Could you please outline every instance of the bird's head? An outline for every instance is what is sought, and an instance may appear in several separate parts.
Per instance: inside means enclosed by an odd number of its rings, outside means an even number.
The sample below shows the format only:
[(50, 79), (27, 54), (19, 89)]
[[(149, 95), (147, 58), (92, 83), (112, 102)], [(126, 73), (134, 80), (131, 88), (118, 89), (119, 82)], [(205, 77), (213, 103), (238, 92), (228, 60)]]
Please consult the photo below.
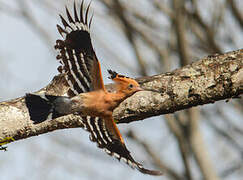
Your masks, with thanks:
[(116, 83), (116, 87), (117, 93), (123, 93), (127, 96), (131, 96), (132, 95), (136, 92), (144, 90), (140, 87), (140, 86), (137, 81), (131, 78), (121, 75), (120, 75), (114, 71), (110, 70), (108, 70), (108, 72), (110, 75), (110, 79), (111, 79)]

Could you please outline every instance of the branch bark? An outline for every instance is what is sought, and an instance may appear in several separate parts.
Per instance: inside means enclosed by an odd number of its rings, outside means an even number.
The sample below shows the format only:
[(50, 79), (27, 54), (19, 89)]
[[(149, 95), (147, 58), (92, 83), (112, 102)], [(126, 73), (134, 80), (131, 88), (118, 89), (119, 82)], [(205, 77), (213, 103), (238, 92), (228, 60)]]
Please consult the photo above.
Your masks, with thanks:
[[(194, 63), (168, 73), (148, 77), (144, 77), (137, 79), (140, 84), (148, 89), (155, 89), (162, 93), (146, 91), (137, 93), (120, 104), (120, 106), (113, 113), (114, 118), (120, 123), (127, 123), (144, 119), (148, 117), (170, 113), (195, 106), (204, 104), (213, 103), (216, 101), (237, 97), (243, 93), (243, 49), (219, 55), (219, 54), (206, 57)], [(9, 137), (13, 138), (15, 140), (19, 140), (49, 132), (54, 130), (66, 128), (74, 128), (81, 127), (79, 116), (71, 115), (66, 116), (50, 121), (44, 122), (35, 126), (29, 118), (28, 111), (25, 105), (24, 97), (20, 97), (12, 100), (0, 103), (0, 140)], [(63, 95), (68, 91), (68, 86), (65, 81), (63, 75), (57, 75), (49, 85), (39, 91), (39, 93), (44, 93), (56, 95)], [(105, 86), (112, 91), (114, 86), (112, 85)]]

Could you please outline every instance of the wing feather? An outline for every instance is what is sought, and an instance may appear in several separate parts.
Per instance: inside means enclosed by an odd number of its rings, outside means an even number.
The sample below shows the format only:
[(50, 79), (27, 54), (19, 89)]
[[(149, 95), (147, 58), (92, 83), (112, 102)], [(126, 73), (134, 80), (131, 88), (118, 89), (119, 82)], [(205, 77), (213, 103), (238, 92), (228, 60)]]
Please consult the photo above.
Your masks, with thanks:
[(74, 11), (73, 9), (74, 13), (75, 22), (80, 22), (79, 18), (77, 14), (76, 4), (74, 0)]
[(73, 19), (72, 18), (72, 17), (69, 12), (66, 6), (65, 10), (66, 8), (66, 12), (69, 22), (74, 24), (75, 23)]
[(80, 13), (80, 21), (83, 22), (84, 22), (83, 13), (84, 9), (83, 11), (84, 7), (83, 9), (84, 3), (84, 1), (81, 2)]
[(75, 2), (74, 3), (74, 16), (73, 18), (67, 7), (65, 8), (67, 17), (67, 21), (61, 14), (60, 17), (64, 28), (57, 24), (57, 28), (59, 32), (64, 39), (62, 40), (57, 40), (56, 43), (55, 48), (59, 50), (59, 55), (58, 53), (57, 59), (61, 62), (61, 66), (58, 68), (60, 72), (65, 74), (65, 78), (70, 86), (70, 90), (72, 91), (72, 95), (76, 95), (80, 93), (101, 89), (105, 90), (100, 67), (100, 64), (93, 49), (90, 36), (90, 32), (89, 28), (92, 20), (92, 16), (89, 22), (88, 20), (90, 4), (88, 6), (84, 14), (84, 4), (82, 0), (80, 11), (80, 19), (79, 19)]
[[(146, 169), (139, 163), (134, 160), (126, 146), (113, 120), (112, 119), (112, 123), (107, 123), (108, 119), (106, 120), (96, 117), (86, 117), (85, 126), (90, 133), (90, 140), (97, 143), (98, 147), (102, 149), (109, 155), (113, 157), (114, 157), (120, 161), (121, 160), (131, 167), (136, 169), (145, 174), (155, 175), (159, 175), (163, 174), (159, 171), (155, 171)], [(112, 133), (111, 129), (115, 130)], [(109, 127), (112, 126), (114, 127)]]

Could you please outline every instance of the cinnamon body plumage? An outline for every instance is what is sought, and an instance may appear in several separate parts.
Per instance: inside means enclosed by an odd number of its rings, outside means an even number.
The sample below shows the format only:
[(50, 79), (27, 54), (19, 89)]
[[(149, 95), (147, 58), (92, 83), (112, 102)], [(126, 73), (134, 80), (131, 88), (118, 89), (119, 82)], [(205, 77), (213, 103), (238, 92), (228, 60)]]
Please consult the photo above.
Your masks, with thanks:
[(64, 74), (66, 80), (70, 87), (70, 89), (67, 96), (59, 96), (32, 94), (26, 94), (26, 104), (28, 108), (31, 120), (35, 123), (39, 123), (69, 114), (78, 114), (85, 130), (90, 131), (90, 139), (98, 144), (99, 147), (105, 150), (109, 155), (113, 156), (119, 160), (122, 159), (130, 166), (137, 169), (143, 173), (153, 175), (161, 175), (161, 172), (146, 169), (139, 163), (133, 159), (126, 147), (123, 139), (116, 125), (112, 116), (113, 111), (122, 101), (139, 91), (143, 90), (135, 80), (118, 74), (116, 72), (109, 70), (110, 78), (116, 83), (116, 92), (112, 93), (107, 91), (104, 86), (99, 62), (92, 47), (89, 30), (92, 18), (89, 22), (88, 19), (89, 4), (85, 14), (83, 12), (83, 1), (81, 4), (80, 16), (78, 16), (75, 3), (74, 4), (74, 17), (73, 19), (67, 8), (66, 11), (68, 22), (60, 15), (64, 28), (58, 25), (57, 26), (59, 32), (62, 36), (64, 40), (57, 40), (55, 48), (60, 52), (56, 59), (60, 60), (61, 66), (58, 68), (60, 72)]

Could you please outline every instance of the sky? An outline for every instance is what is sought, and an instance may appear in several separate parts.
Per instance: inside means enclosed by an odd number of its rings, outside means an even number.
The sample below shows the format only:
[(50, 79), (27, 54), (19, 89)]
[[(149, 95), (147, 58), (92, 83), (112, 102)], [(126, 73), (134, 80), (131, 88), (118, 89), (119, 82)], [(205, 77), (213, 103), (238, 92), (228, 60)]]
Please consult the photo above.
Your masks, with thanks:
[[(88, 133), (81, 129), (68, 129), (57, 131), (23, 140), (9, 144), (7, 152), (0, 152), (0, 179), (15, 179), (37, 179), (64, 179), (79, 179), (83, 180), (94, 179), (124, 179), (139, 179), (143, 180), (156, 179), (144, 175), (113, 159), (97, 148), (95, 144), (90, 142), (88, 137)], [(31, 5), (33, 15), (40, 25), (51, 35), (47, 42), (39, 38), (39, 34), (25, 21), (18, 17), (12, 16), (5, 12), (0, 12), (0, 35), (1, 39), (0, 44), (0, 101), (7, 100), (14, 98), (23, 96), (27, 93), (36, 91), (45, 86), (51, 81), (54, 76), (58, 74), (57, 69), (59, 64), (56, 60), (56, 53), (53, 47), (56, 39), (60, 38), (56, 28), (56, 24), (61, 22), (57, 14), (63, 12), (64, 7), (55, 7), (57, 11), (48, 13), (37, 5)], [(143, 121), (127, 124), (118, 125), (124, 135), (129, 129), (133, 129), (139, 137), (151, 143), (151, 147), (160, 155), (160, 157), (176, 171), (181, 171), (182, 167), (181, 159), (177, 150), (177, 145), (172, 134), (169, 131), (162, 116)], [(93, 9), (96, 9), (99, 16), (95, 16), (92, 27), (91, 32), (93, 36), (93, 44), (98, 57), (101, 57), (101, 64), (104, 77), (108, 76), (105, 70), (111, 68), (120, 72), (126, 72), (128, 76), (137, 76), (136, 71), (129, 71), (124, 67), (108, 58), (106, 50), (101, 49), (103, 45), (98, 38), (109, 38), (108, 44), (117, 50), (123, 48), (125, 53), (122, 54), (123, 58), (130, 63), (132, 68), (136, 70), (136, 63), (132, 60), (134, 56), (126, 45), (126, 41), (119, 36), (119, 29), (114, 34), (110, 33), (114, 27), (105, 23), (103, 8), (99, 6), (99, 3), (92, 2)], [(144, 163), (145, 167), (153, 169), (153, 164), (148, 163), (149, 157), (140, 146), (127, 137), (126, 142), (128, 147), (137, 160)], [(208, 139), (213, 136), (212, 131), (208, 130), (204, 134), (205, 138)], [(15, 1), (8, 2), (12, 7), (16, 7)], [(205, 109), (209, 111), (213, 105), (208, 105)], [(210, 153), (214, 153), (213, 147), (209, 147)], [(201, 129), (207, 129), (206, 125), (202, 124)], [(106, 83), (110, 82), (107, 78), (103, 78)], [(238, 157), (231, 154), (233, 159)], [(238, 123), (236, 116), (234, 120)], [(222, 166), (217, 163), (217, 167)], [(167, 179), (163, 177), (159, 179)], [(210, 144), (214, 142), (207, 142)]]

